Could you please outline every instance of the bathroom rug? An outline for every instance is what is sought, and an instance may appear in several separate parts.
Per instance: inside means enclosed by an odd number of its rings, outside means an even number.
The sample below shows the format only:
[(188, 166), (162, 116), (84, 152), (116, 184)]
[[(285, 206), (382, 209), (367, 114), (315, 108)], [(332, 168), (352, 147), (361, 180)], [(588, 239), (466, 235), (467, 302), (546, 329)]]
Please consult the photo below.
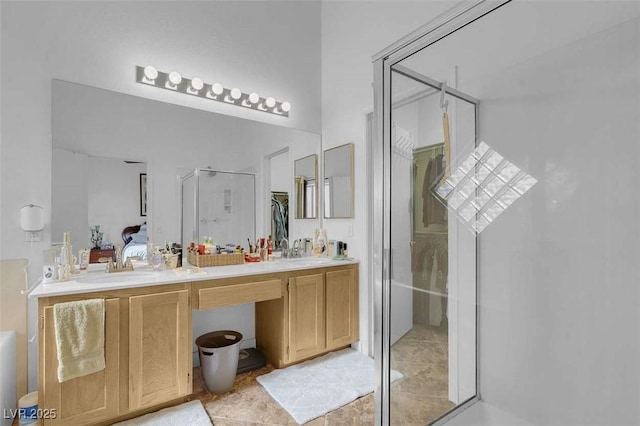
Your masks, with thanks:
[(135, 418), (114, 424), (113, 426), (182, 426), (186, 425), (193, 426), (212, 426), (212, 423), (203, 406), (199, 400), (195, 400), (176, 406), (167, 408)]
[[(330, 353), (314, 359), (260, 376), (256, 379), (267, 391), (294, 419), (299, 424), (303, 424), (349, 403), (375, 390), (375, 373), (374, 360), (365, 355), (350, 348)], [(404, 376), (397, 371), (391, 370), (391, 381), (394, 382)]]

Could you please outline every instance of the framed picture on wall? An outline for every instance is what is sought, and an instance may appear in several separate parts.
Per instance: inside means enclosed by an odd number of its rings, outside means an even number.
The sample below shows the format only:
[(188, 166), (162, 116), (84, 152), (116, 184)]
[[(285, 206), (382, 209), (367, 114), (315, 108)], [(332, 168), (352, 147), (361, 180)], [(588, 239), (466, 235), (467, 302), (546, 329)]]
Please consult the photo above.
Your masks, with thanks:
[(140, 216), (147, 216), (147, 173), (140, 173)]

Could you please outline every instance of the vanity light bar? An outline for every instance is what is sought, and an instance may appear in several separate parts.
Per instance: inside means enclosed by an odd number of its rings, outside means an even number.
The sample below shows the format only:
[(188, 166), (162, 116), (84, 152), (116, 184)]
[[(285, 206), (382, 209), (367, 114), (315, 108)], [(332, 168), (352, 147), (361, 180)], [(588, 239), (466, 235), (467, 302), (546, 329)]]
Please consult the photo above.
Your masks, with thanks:
[(262, 98), (256, 92), (246, 93), (237, 88), (226, 89), (219, 83), (207, 83), (197, 77), (191, 79), (185, 78), (175, 71), (168, 73), (161, 72), (152, 66), (136, 66), (136, 82), (203, 98), (213, 100), (275, 114), (281, 116), (288, 117), (291, 106), (289, 102), (278, 102), (272, 97)]

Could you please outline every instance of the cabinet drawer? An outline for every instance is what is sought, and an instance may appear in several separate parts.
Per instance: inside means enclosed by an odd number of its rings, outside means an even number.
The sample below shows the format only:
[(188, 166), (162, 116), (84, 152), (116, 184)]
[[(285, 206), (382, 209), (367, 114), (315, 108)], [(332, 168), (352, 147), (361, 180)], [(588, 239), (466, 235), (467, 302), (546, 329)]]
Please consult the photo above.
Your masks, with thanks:
[(282, 297), (282, 283), (281, 279), (275, 279), (271, 280), (242, 283), (205, 288), (198, 289), (198, 304), (197, 309), (206, 309), (241, 304), (277, 299)]

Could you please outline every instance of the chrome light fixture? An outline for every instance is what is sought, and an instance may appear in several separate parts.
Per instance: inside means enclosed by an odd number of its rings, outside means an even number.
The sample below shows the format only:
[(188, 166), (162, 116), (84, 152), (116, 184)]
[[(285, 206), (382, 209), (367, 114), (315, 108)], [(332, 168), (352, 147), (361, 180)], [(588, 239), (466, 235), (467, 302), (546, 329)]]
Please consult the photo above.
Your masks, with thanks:
[(171, 89), (177, 89), (179, 84), (182, 82), (182, 76), (177, 72), (173, 71), (168, 74), (168, 78), (165, 84), (165, 87)]
[(200, 90), (202, 90), (204, 86), (204, 84), (203, 80), (197, 77), (194, 77), (190, 82), (189, 86), (187, 88), (188, 93), (193, 94), (198, 94)]
[(291, 104), (286, 101), (278, 102), (275, 98), (271, 97), (261, 98), (256, 92), (244, 93), (238, 88), (225, 89), (219, 82), (207, 83), (197, 76), (191, 79), (185, 78), (179, 73), (175, 71), (166, 73), (158, 70), (150, 64), (144, 67), (140, 66), (136, 66), (136, 82), (147, 85), (170, 90), (207, 99), (245, 107), (286, 117), (288, 117), (291, 109)]

